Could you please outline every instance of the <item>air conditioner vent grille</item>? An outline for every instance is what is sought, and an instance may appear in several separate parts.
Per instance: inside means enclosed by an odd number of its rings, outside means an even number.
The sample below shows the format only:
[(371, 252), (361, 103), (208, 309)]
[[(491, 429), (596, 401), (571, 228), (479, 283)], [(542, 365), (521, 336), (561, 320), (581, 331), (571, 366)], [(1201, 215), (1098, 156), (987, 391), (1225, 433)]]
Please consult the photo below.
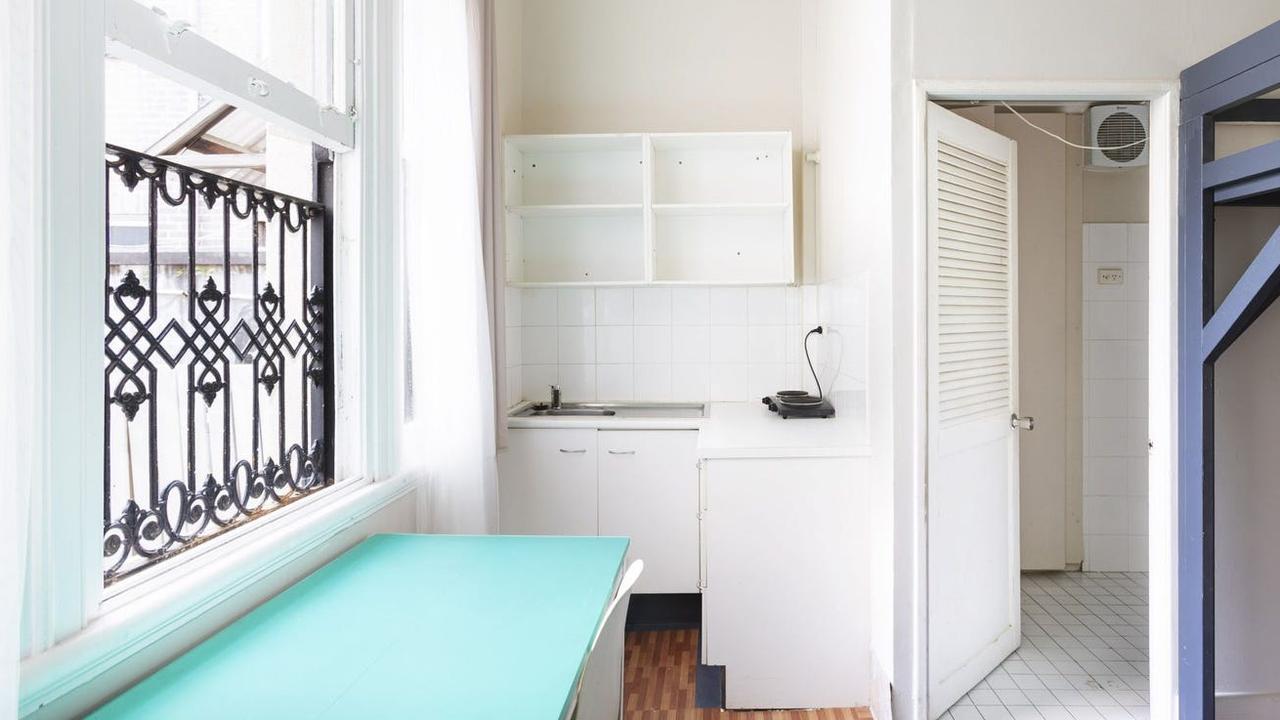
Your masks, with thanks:
[(1113, 148), (1100, 151), (1110, 160), (1120, 163), (1129, 163), (1138, 158), (1145, 149), (1147, 136), (1143, 122), (1132, 113), (1120, 111), (1111, 114), (1104, 118), (1097, 128), (1095, 144), (1103, 148)]

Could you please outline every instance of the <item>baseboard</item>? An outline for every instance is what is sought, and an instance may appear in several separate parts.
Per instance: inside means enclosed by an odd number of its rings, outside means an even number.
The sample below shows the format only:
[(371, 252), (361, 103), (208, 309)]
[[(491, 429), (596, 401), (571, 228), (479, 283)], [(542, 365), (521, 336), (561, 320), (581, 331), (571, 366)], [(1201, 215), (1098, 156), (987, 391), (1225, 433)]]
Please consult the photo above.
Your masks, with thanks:
[(679, 629), (696, 629), (701, 627), (701, 595), (697, 593), (647, 593), (632, 595), (626, 619), (626, 630), (631, 631), (645, 631)]
[(1280, 691), (1259, 691), (1261, 692), (1220, 693), (1215, 696), (1216, 716), (1217, 720), (1272, 720), (1280, 716)]

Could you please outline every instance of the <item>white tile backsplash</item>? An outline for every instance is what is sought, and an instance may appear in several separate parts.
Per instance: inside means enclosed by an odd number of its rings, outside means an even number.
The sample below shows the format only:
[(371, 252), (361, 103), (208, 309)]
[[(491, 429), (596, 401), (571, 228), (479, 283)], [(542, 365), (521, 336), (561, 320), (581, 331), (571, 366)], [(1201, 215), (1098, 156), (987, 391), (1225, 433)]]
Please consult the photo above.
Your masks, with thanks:
[(533, 365), (527, 364), (522, 366), (522, 386), (524, 399), (548, 400), (550, 396), (549, 386), (559, 383), (558, 370), (558, 364), (539, 364)]
[(703, 287), (684, 287), (671, 289), (671, 321), (674, 326), (704, 326), (710, 324), (710, 297), (709, 288)]
[(672, 332), (673, 328), (669, 325), (636, 325), (634, 329), (635, 361), (639, 363), (670, 363), (672, 359)]
[(709, 397), (709, 364), (705, 362), (689, 363), (672, 363), (670, 385), (671, 399), (675, 401), (692, 401), (703, 400)]
[(633, 364), (600, 364), (596, 366), (596, 399), (602, 401), (615, 401), (622, 402), (634, 400), (634, 381), (635, 373)]
[(592, 364), (596, 362), (596, 328), (592, 326), (561, 326), (558, 330), (558, 353), (557, 360), (559, 364)]
[(635, 387), (637, 399), (659, 402), (672, 400), (673, 365), (669, 363), (637, 363), (635, 367)]
[[(1147, 567), (1147, 464), (1148, 270), (1147, 226), (1139, 224), (1085, 224), (1084, 229), (1084, 254), (1082, 266), (1083, 387), (1084, 501), (1085, 571), (1145, 571)], [(1100, 284), (1099, 269), (1117, 269), (1123, 272), (1122, 283)]]
[(544, 327), (536, 327), (529, 326), (521, 328), (522, 343), (521, 341), (522, 363), (526, 365), (553, 365), (558, 362), (557, 353), (557, 330), (556, 326)]
[(752, 363), (785, 363), (787, 359), (787, 349), (786, 345), (788, 338), (785, 326), (761, 326), (753, 325), (748, 328), (748, 360)]
[(749, 287), (748, 292), (748, 323), (753, 326), (772, 325), (786, 325), (787, 309), (786, 294), (787, 288), (781, 287)]
[(744, 362), (748, 359), (749, 339), (749, 328), (744, 325), (713, 325), (710, 329), (710, 360), (714, 363)]
[(634, 321), (635, 325), (670, 325), (672, 321), (672, 291), (668, 288), (639, 288), (634, 291), (634, 300), (635, 306)]
[(596, 327), (596, 362), (603, 364), (624, 363), (632, 363), (635, 359), (633, 326), (629, 325), (601, 325)]
[(548, 288), (525, 288), (522, 292), (522, 301), (523, 305), (521, 325), (526, 326), (557, 326), (557, 290)]
[(557, 373), (558, 383), (562, 393), (562, 400), (577, 402), (592, 401), (596, 399), (596, 374), (597, 366), (592, 364), (559, 364)]
[(713, 401), (728, 401), (745, 399), (750, 395), (749, 384), (749, 366), (744, 363), (714, 363), (710, 364), (709, 393), (709, 399)]
[(596, 317), (598, 325), (632, 325), (634, 316), (633, 310), (634, 292), (632, 288), (601, 288), (596, 290)]
[(672, 362), (696, 362), (705, 363), (709, 361), (710, 330), (708, 326), (691, 326), (673, 325), (671, 329)]
[[(860, 282), (821, 286), (776, 287), (700, 286), (618, 288), (508, 288), (507, 329), (508, 400), (513, 404), (523, 400), (546, 400), (550, 383), (561, 385), (566, 400), (663, 401), (753, 400), (782, 388), (814, 388), (801, 346), (806, 332), (821, 321), (820, 302), (825, 302), (831, 315), (826, 334), (810, 341), (815, 364), (823, 378), (824, 390), (861, 389), (865, 372), (865, 292)], [(1118, 342), (1114, 372), (1122, 375), (1127, 367), (1127, 347)]]
[(595, 290), (590, 288), (560, 288), (558, 292), (558, 314), (557, 318), (559, 326), (589, 326), (595, 324)]
[(724, 326), (744, 326), (749, 325), (748, 288), (736, 287), (712, 287), (709, 292), (710, 324)]

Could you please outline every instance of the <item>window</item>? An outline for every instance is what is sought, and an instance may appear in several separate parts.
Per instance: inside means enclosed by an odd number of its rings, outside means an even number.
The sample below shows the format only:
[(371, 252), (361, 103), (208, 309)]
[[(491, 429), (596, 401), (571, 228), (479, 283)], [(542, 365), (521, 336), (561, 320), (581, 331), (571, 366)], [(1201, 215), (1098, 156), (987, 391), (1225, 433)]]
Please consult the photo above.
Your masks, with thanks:
[[(106, 252), (104, 315), (105, 460), (102, 507), (104, 582), (112, 583), (334, 483), (335, 378), (332, 190), (334, 154), (350, 137), (350, 125), (316, 99), (333, 97), (332, 0), (174, 0), (160, 4), (169, 18), (125, 0), (112, 0), (107, 6), (117, 35), (109, 38), (106, 65)], [(146, 51), (160, 34), (184, 50), (157, 58)], [(247, 82), (229, 88), (226, 78), (238, 72)], [(323, 137), (334, 126), (337, 138)]]

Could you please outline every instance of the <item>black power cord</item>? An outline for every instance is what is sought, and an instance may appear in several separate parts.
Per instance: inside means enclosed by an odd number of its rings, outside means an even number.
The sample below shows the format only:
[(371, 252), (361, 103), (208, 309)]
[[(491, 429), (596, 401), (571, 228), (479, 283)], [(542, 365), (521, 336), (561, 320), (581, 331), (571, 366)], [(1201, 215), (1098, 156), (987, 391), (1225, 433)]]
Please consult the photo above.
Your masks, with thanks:
[(811, 360), (808, 345), (809, 337), (814, 334), (824, 334), (823, 326), (818, 326), (807, 332), (804, 341), (804, 346), (806, 358), (813, 377), (818, 390), (818, 395), (819, 399), (823, 399), (823, 393), (819, 379)]

